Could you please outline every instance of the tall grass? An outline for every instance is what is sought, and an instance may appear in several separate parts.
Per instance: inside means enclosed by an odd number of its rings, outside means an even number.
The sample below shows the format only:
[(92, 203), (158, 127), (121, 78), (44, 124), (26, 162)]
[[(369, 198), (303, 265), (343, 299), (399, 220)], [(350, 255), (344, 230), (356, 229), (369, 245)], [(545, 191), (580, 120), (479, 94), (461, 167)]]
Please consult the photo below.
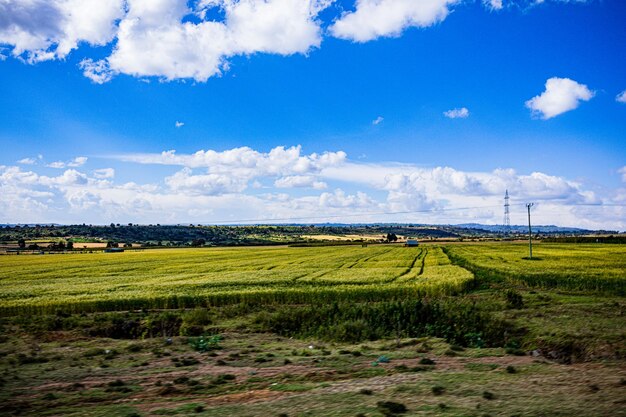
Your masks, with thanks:
[(364, 247), (288, 248), (237, 248), (164, 250), (114, 254), (84, 254), (49, 256), (0, 257), (0, 315), (51, 313), (60, 310), (71, 312), (88, 312), (122, 310), (187, 308), (246, 303), (251, 305), (325, 303), (337, 301), (364, 301), (396, 300), (459, 293), (472, 287), (474, 279), (470, 272), (451, 264), (440, 248), (429, 248), (425, 259), (426, 251), (421, 249), (383, 246)]
[(479, 280), (504, 281), (540, 288), (560, 288), (570, 290), (587, 291), (620, 295), (626, 295), (626, 246), (603, 244), (561, 244), (543, 243), (535, 245), (533, 251), (534, 259), (530, 260), (526, 258), (528, 249), (526, 244), (506, 242), (474, 245), (450, 245), (444, 248), (445, 252), (454, 263), (473, 272)]

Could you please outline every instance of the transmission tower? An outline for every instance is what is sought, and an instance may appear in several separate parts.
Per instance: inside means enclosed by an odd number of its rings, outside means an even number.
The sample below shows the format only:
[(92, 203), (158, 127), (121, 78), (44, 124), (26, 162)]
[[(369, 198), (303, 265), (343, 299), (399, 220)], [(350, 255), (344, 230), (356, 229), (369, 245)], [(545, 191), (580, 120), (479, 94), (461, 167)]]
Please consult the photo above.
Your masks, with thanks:
[(503, 230), (505, 235), (508, 235), (510, 232), (510, 208), (509, 199), (508, 188), (505, 193), (504, 202), (504, 209)]

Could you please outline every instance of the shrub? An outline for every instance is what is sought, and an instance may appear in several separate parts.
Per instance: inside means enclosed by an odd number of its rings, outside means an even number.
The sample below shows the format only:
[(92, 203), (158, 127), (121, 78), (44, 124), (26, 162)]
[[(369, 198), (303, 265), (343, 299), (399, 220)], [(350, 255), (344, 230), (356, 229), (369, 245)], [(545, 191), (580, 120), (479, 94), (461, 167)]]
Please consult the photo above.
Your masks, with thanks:
[(491, 400), (495, 399), (495, 394), (489, 391), (484, 391), (482, 395), (483, 398), (487, 400)]
[(512, 289), (508, 289), (505, 294), (507, 302), (507, 307), (509, 308), (516, 309), (520, 309), (524, 307), (524, 304), (522, 295), (516, 291)]
[(202, 336), (195, 338), (190, 338), (189, 343), (193, 349), (199, 352), (207, 352), (211, 350), (220, 349), (219, 343), (223, 338), (219, 335), (212, 335), (210, 336)]
[(380, 401), (376, 403), (378, 409), (384, 416), (393, 416), (394, 414), (405, 413), (408, 411), (407, 408), (404, 404), (391, 401)]
[(433, 394), (438, 396), (443, 394), (445, 391), (445, 387), (439, 385), (431, 387), (431, 390)]

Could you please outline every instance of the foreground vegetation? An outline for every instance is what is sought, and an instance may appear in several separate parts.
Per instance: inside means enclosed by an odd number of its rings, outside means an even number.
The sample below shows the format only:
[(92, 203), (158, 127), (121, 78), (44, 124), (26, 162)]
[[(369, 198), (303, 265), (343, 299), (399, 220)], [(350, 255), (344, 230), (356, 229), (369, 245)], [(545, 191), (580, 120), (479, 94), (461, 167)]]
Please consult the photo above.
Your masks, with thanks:
[(536, 260), (524, 260), (526, 246), (513, 243), (404, 248), (387, 245), (363, 247), (250, 248), (162, 250), (114, 254), (86, 254), (0, 257), (0, 280), (2, 284), (0, 330), (0, 415), (151, 416), (175, 415), (310, 416), (514, 416), (625, 416), (624, 395), (626, 388), (626, 302), (621, 292), (624, 280), (624, 248), (619, 245), (572, 245), (542, 244), (535, 247)]

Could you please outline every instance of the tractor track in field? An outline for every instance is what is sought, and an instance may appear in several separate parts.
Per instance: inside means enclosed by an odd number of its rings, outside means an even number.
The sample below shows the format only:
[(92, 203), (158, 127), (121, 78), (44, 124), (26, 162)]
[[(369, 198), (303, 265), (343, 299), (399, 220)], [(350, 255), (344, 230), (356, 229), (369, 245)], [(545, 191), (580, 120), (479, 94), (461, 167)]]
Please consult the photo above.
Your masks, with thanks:
[(410, 274), (410, 272), (414, 269), (415, 265), (420, 258), (421, 258), (424, 251), (423, 249), (420, 249), (420, 251), (415, 257), (409, 267), (405, 270), (399, 275), (386, 282), (388, 283), (392, 283)]

